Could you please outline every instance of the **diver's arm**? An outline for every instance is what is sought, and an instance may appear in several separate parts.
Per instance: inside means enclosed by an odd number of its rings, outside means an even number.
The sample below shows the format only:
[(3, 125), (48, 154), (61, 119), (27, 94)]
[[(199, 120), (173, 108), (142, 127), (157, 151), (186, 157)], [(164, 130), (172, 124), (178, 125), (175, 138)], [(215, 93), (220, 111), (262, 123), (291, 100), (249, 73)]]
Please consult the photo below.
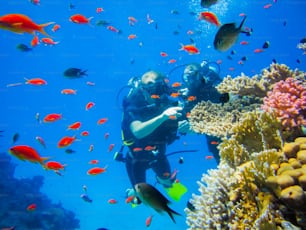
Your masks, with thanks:
[(134, 136), (138, 139), (144, 138), (150, 134), (157, 128), (165, 121), (169, 119), (176, 119), (176, 118), (181, 116), (181, 113), (178, 112), (183, 109), (180, 107), (170, 107), (161, 114), (147, 121), (143, 122), (142, 122), (138, 120), (133, 121), (130, 125), (130, 128)]

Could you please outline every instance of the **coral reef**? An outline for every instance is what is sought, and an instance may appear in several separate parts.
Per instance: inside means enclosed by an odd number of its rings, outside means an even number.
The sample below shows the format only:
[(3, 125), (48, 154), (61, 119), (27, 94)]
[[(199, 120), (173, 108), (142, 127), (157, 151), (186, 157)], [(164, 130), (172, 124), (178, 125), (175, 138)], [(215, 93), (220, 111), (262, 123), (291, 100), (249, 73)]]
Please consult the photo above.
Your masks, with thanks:
[(302, 50), (304, 55), (305, 53), (306, 55), (306, 42), (302, 43), (301, 41), (297, 46), (297, 48)]
[(306, 87), (303, 86), (300, 81), (298, 81), (292, 78), (288, 78), (284, 81), (281, 81), (275, 84), (272, 91), (269, 91), (267, 95), (264, 99), (264, 104), (262, 105), (262, 109), (268, 112), (275, 113), (277, 118), (281, 121), (283, 126), (287, 129), (294, 128), (301, 125), (306, 126)]
[(294, 78), (299, 76), (301, 73), (297, 71), (293, 71), (289, 69), (289, 67), (284, 64), (278, 64), (272, 63), (268, 69), (264, 69), (260, 75), (256, 75), (251, 78), (242, 73), (241, 76), (234, 78), (230, 77), (232, 76), (227, 76), (217, 87), (216, 85), (217, 90), (221, 93), (228, 93), (243, 96), (249, 96), (262, 97), (266, 96), (267, 92), (272, 89), (274, 84), (279, 81), (284, 80), (290, 77)]
[[(63, 229), (67, 230), (71, 229), (79, 229), (79, 220), (76, 219), (74, 213), (65, 209), (59, 204), (53, 204), (44, 194), (40, 192), (40, 189), (43, 184), (43, 176), (36, 176), (31, 179), (23, 178), (25, 179), (18, 179), (13, 176), (16, 165), (11, 162), (11, 157), (4, 153), (0, 153), (0, 177), (1, 175), (0, 188), (1, 193), (0, 200), (0, 229), (14, 226), (18, 229), (37, 229), (42, 230), (59, 229)], [(30, 204), (35, 204), (38, 209), (34, 211), (28, 211), (27, 208)]]

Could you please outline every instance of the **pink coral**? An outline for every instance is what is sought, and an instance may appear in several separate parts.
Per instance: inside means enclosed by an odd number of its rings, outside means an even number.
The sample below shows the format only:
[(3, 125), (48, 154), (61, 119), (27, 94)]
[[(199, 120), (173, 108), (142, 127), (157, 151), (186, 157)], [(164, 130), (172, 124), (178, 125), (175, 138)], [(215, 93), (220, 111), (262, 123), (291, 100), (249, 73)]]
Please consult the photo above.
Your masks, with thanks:
[(268, 112), (274, 112), (279, 120), (282, 122), (283, 126), (287, 128), (291, 128), (296, 127), (302, 125), (306, 126), (306, 91), (304, 86), (299, 81), (289, 77), (284, 81), (280, 81), (274, 85), (273, 90), (268, 92), (267, 97), (264, 98), (264, 104), (262, 105), (262, 109)]

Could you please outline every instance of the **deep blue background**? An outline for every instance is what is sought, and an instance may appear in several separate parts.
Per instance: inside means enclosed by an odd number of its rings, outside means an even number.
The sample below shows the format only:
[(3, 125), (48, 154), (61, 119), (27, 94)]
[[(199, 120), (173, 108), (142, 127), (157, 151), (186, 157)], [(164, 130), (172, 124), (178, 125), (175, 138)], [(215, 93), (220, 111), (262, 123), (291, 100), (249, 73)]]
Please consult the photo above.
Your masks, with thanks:
[[(167, 215), (160, 215), (150, 208), (143, 205), (133, 209), (130, 205), (125, 204), (125, 189), (130, 187), (124, 165), (113, 160), (113, 153), (107, 153), (108, 145), (114, 142), (116, 151), (121, 145), (120, 123), (121, 112), (115, 99), (118, 91), (133, 76), (139, 76), (149, 69), (154, 69), (167, 73), (177, 66), (206, 59), (213, 61), (222, 60), (221, 69), (221, 77), (231, 74), (234, 78), (242, 72), (250, 76), (259, 73), (275, 59), (279, 62), (287, 64), (291, 68), (305, 70), (305, 56), (296, 47), (300, 39), (305, 38), (305, 9), (306, 5), (305, 1), (262, 1), (252, 0), (247, 3), (239, 1), (221, 1), (209, 10), (215, 13), (222, 23), (235, 22), (239, 24), (242, 19), (238, 14), (245, 13), (248, 17), (244, 25), (254, 30), (250, 37), (241, 34), (236, 45), (224, 53), (213, 50), (213, 41), (217, 28), (207, 22), (197, 20), (199, 12), (204, 11), (199, 5), (199, 1), (152, 1), (72, 1), (76, 9), (69, 9), (69, 1), (57, 0), (42, 0), (38, 7), (26, 0), (20, 1), (15, 0), (1, 2), (0, 14), (19, 13), (26, 14), (39, 24), (54, 21), (62, 26), (55, 34), (51, 30), (52, 26), (48, 26), (46, 30), (58, 44), (54, 46), (39, 45), (30, 52), (23, 53), (15, 47), (21, 43), (29, 45), (33, 36), (29, 34), (20, 35), (0, 29), (0, 92), (1, 108), (0, 129), (5, 131), (0, 144), (1, 151), (7, 151), (12, 144), (12, 136), (16, 133), (20, 133), (20, 138), (16, 144), (25, 144), (35, 147), (42, 156), (50, 156), (54, 160), (67, 164), (67, 168), (61, 177), (50, 171), (43, 170), (40, 165), (14, 160), (17, 164), (16, 177), (29, 177), (39, 174), (45, 176), (44, 192), (55, 202), (61, 202), (65, 208), (73, 210), (81, 221), (81, 229), (95, 229), (99, 227), (106, 227), (110, 229), (145, 229), (145, 220), (150, 214), (154, 214), (151, 229), (187, 229), (183, 210), (192, 193), (198, 193), (198, 187), (196, 183), (207, 170), (216, 167), (214, 160), (206, 160), (205, 156), (209, 155), (204, 136), (198, 135), (185, 136), (169, 147), (169, 152), (186, 149), (199, 149), (197, 153), (170, 156), (172, 167), (179, 170), (179, 178), (190, 190), (179, 203), (175, 203), (170, 207), (181, 213), (184, 217), (176, 217), (176, 226)], [(69, 155), (57, 147), (57, 143), (61, 137), (67, 135), (77, 135), (79, 140), (70, 147), (78, 152)], [(62, 72), (69, 67), (88, 69), (88, 76), (82, 79), (65, 79)], [(98, 159), (101, 166), (109, 165), (106, 173), (93, 177), (86, 175), (86, 171), (92, 166), (87, 163), (92, 159)], [(41, 77), (49, 83), (44, 86), (23, 85), (14, 87), (6, 87), (9, 83), (25, 82), (24, 78)], [(42, 119), (48, 113), (62, 113), (63, 119), (52, 124), (38, 123), (35, 118), (36, 113), (40, 114)], [(69, 21), (69, 17), (77, 13), (93, 18), (90, 25), (78, 25)], [(191, 44), (191, 37), (201, 53), (197, 55), (189, 55), (183, 51), (179, 51), (180, 43)], [(120, 30), (121, 34), (114, 33), (101, 26), (96, 26), (96, 21), (104, 19)], [(83, 185), (87, 185), (89, 196), (95, 201), (91, 204), (85, 203), (80, 197)], [(170, 82), (180, 81), (183, 69), (179, 68), (170, 75)], [(82, 121), (81, 131), (67, 131), (67, 126), (76, 121)], [(271, 46), (262, 53), (254, 54), (253, 50), (262, 46), (265, 41), (270, 41)], [(63, 95), (59, 92), (64, 88), (72, 88), (77, 90), (77, 95)], [(39, 135), (46, 141), (47, 149), (43, 149), (34, 138)], [(138, 21), (133, 27), (128, 24), (128, 16), (134, 16)], [(95, 123), (104, 116), (110, 120), (100, 127)], [(95, 102), (95, 106), (89, 111), (85, 111), (85, 104), (90, 101)], [(111, 198), (118, 199), (118, 204), (112, 206), (106, 202)], [(243, 55), (249, 59), (242, 66), (237, 63)], [(155, 184), (155, 176), (149, 171), (148, 182)], [(77, 134), (87, 129), (91, 134), (85, 138)], [(148, 13), (155, 23), (148, 25), (146, 19)], [(137, 34), (137, 39), (127, 40), (128, 34)], [(236, 50), (232, 61), (227, 58), (232, 50)], [(244, 39), (250, 43), (244, 47), (238, 43)], [(178, 159), (181, 155), (185, 158), (184, 164), (178, 164)], [(96, 7), (101, 7), (105, 10), (101, 14), (96, 13)], [(89, 144), (94, 144), (94, 152), (88, 152)], [(169, 56), (165, 58), (160, 56), (161, 51), (167, 52)], [(87, 81), (96, 82), (94, 87), (86, 85)], [(111, 134), (107, 141), (103, 136), (107, 131)], [(273, 7), (266, 9), (262, 7), (271, 2)], [(166, 63), (173, 58), (178, 61), (173, 64)], [(192, 30), (194, 35), (187, 35), (187, 30)], [(175, 9), (177, 14), (170, 13)], [(38, 34), (40, 39), (45, 36)], [(229, 71), (232, 66), (235, 71)], [(164, 190), (158, 185), (158, 190)]]

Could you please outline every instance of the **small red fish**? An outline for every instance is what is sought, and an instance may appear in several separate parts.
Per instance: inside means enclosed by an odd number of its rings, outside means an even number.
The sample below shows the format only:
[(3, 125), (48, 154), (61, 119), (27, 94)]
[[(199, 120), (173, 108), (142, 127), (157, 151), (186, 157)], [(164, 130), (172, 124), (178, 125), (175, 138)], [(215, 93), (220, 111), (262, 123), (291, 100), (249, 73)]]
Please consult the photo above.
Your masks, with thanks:
[(95, 83), (93, 82), (88, 81), (85, 83), (89, 86), (95, 86)]
[(113, 149), (115, 145), (116, 144), (110, 144), (108, 150), (108, 152), (111, 152)]
[(151, 97), (153, 99), (160, 99), (160, 96), (156, 94), (152, 94)]
[(94, 17), (92, 17), (86, 18), (86, 17), (80, 14), (74, 14), (76, 15), (72, 15), (70, 18), (70, 21), (77, 24), (89, 24), (91, 19)]
[(34, 203), (32, 204), (31, 204), (27, 207), (27, 211), (35, 211), (37, 207), (38, 206)]
[(132, 195), (132, 196), (127, 197), (125, 201), (126, 204), (127, 202), (127, 204), (131, 202), (132, 202), (135, 197), (135, 196)]
[(41, 41), (43, 44), (48, 45), (55, 45), (59, 43), (59, 42), (52, 41), (54, 40), (50, 38), (42, 38)]
[(106, 170), (108, 166), (103, 167), (105, 168), (96, 167), (92, 168), (87, 171), (87, 175), (96, 175), (106, 172)]
[(42, 85), (46, 85), (48, 83), (43, 79), (39, 78), (35, 78), (29, 79), (25, 78), (26, 81), (25, 84), (36, 85), (40, 85), (38, 86)]
[(107, 26), (107, 29), (113, 32), (118, 33), (121, 31), (119, 30), (113, 26), (109, 25), (111, 26)]
[(117, 200), (113, 199), (109, 199), (108, 202), (110, 204), (117, 204)]
[(136, 38), (137, 37), (136, 34), (131, 34), (128, 36), (128, 40), (132, 40)]
[(93, 160), (89, 161), (89, 164), (98, 164), (100, 162), (97, 160)]
[(135, 147), (135, 149), (134, 147), (132, 151), (136, 153), (136, 152), (140, 152), (144, 150), (143, 149), (139, 147)]
[(87, 111), (92, 108), (95, 104), (94, 102), (88, 102), (86, 105), (85, 110), (86, 108), (86, 112)]
[(59, 24), (55, 24), (51, 30), (54, 32), (55, 32), (60, 29), (60, 25)]
[(108, 118), (102, 118), (98, 120), (97, 123), (99, 125), (105, 124), (108, 120)]
[(215, 158), (213, 156), (209, 155), (204, 158), (207, 160), (209, 160)]
[(143, 149), (146, 151), (152, 151), (156, 149), (156, 146), (147, 146)]
[(264, 9), (268, 9), (273, 6), (272, 5), (272, 4), (267, 4), (263, 6)]
[(25, 160), (29, 161), (33, 163), (39, 163), (43, 165), (46, 160), (50, 158), (46, 157), (41, 157), (37, 151), (33, 148), (29, 146), (25, 145), (16, 145), (18, 146), (14, 146), (9, 149), (9, 153), (13, 155), (19, 159), (24, 161)]
[(196, 96), (189, 96), (187, 99), (187, 101), (191, 101), (189, 102), (194, 101), (196, 100)]
[(96, 8), (96, 13), (100, 13), (104, 11), (105, 10), (101, 7), (97, 7), (99, 8)]
[(181, 83), (179, 82), (174, 82), (171, 86), (174, 88), (180, 87), (181, 85)]
[(61, 114), (53, 113), (51, 114), (49, 114), (44, 117), (43, 121), (46, 122), (54, 122), (61, 119), (62, 117), (62, 115)]
[(135, 18), (131, 16), (128, 17), (129, 25), (133, 26), (136, 24), (134, 23), (138, 23), (137, 22), (136, 18)]
[(110, 134), (108, 132), (104, 134), (104, 138), (105, 140), (108, 139)]
[(181, 49), (180, 47), (179, 51), (183, 50), (187, 52), (187, 53), (192, 55), (195, 54), (200, 54), (200, 52), (198, 48), (194, 45), (190, 44), (189, 45), (185, 45), (181, 44)]
[(64, 165), (56, 161), (49, 161), (45, 163), (44, 168), (50, 170), (56, 170), (56, 171), (60, 170), (64, 170), (66, 165)]
[(30, 2), (34, 5), (39, 5), (40, 4), (40, 0), (30, 0)]
[(77, 91), (76, 93), (76, 90), (72, 89), (63, 89), (62, 91), (61, 89), (61, 94), (68, 95), (76, 95)]
[(161, 50), (160, 55), (160, 56), (165, 57), (169, 56), (168, 55), (166, 52), (162, 52)]
[(87, 131), (82, 131), (81, 134), (81, 136), (88, 136), (89, 134), (89, 132)]
[(206, 21), (215, 25), (218, 27), (221, 25), (218, 18), (214, 13), (210, 12), (201, 12), (198, 19), (201, 20), (206, 20)]
[(172, 64), (176, 62), (176, 59), (170, 59), (168, 62), (168, 64)]
[(54, 22), (50, 22), (38, 25), (30, 18), (28, 16), (21, 14), (7, 14), (0, 17), (0, 28), (3, 29), (11, 31), (17, 33), (21, 34), (26, 33), (35, 34), (35, 30), (47, 36), (50, 36), (45, 32), (44, 27), (45, 27), (51, 24), (54, 24)]
[(153, 215), (151, 215), (146, 219), (146, 223), (145, 221), (146, 225), (146, 227), (149, 227), (150, 226), (152, 221)]
[(211, 141), (210, 144), (214, 145), (218, 145), (220, 143), (217, 141)]
[(37, 35), (34, 35), (33, 39), (31, 41), (31, 46), (34, 47), (38, 45), (39, 43), (39, 39)]
[(242, 45), (246, 45), (250, 43), (247, 41), (241, 41), (240, 44)]
[(81, 126), (81, 122), (76, 122), (68, 126), (67, 130), (78, 130)]
[(265, 51), (262, 49), (258, 49), (260, 48), (256, 49), (255, 48), (254, 53), (261, 53)]
[(73, 137), (69, 136), (64, 136), (58, 143), (57, 147), (60, 148), (62, 148), (70, 146), (76, 139), (76, 138), (74, 135)]

